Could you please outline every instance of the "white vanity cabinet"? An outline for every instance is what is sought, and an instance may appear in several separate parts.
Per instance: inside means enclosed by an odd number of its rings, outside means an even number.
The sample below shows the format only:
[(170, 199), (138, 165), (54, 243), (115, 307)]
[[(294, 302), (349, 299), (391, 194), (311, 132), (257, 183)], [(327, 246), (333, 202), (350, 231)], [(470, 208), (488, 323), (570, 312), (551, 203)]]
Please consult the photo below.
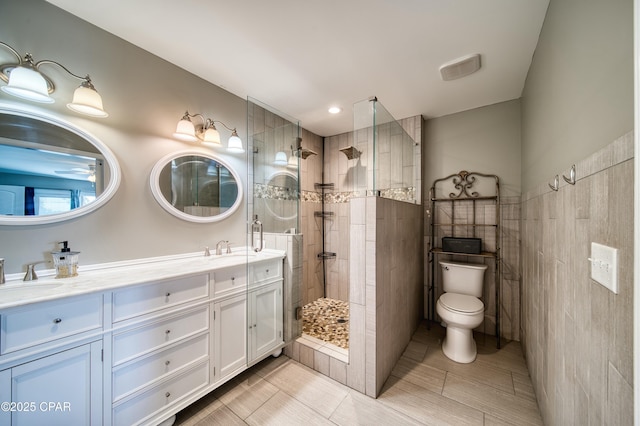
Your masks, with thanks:
[(101, 425), (103, 421), (102, 401), (103, 387), (102, 339), (103, 303), (102, 293), (28, 305), (0, 311), (0, 405), (0, 425)]
[(265, 250), (265, 253), (215, 258), (183, 257), (163, 262), (156, 261), (86, 272), (69, 280), (56, 280), (46, 284), (48, 293), (41, 293), (26, 284), (12, 284), (13, 288), (0, 286), (0, 405), (0, 425), (127, 425), (157, 425), (196, 401), (260, 360), (278, 351), (283, 345), (283, 252)]
[(281, 258), (253, 264), (250, 269), (251, 283), (249, 287), (248, 296), (249, 323), (248, 328), (249, 355), (248, 364), (254, 363), (277, 350), (283, 344), (283, 297), (282, 293), (283, 281), (283, 263)]
[(251, 364), (278, 350), (283, 341), (283, 312), (282, 281), (278, 281), (273, 283), (262, 286), (257, 289), (249, 291), (248, 298), (249, 320), (249, 363)]
[(214, 306), (215, 318), (215, 329), (214, 333), (216, 341), (215, 348), (215, 359), (214, 380), (217, 382), (222, 382), (246, 368), (247, 358), (247, 298), (246, 293), (242, 292), (241, 294), (216, 302)]
[(131, 287), (113, 292), (112, 317), (113, 330), (111, 340), (112, 384), (112, 425), (135, 425), (160, 416), (210, 384), (211, 315), (209, 273), (204, 273)]

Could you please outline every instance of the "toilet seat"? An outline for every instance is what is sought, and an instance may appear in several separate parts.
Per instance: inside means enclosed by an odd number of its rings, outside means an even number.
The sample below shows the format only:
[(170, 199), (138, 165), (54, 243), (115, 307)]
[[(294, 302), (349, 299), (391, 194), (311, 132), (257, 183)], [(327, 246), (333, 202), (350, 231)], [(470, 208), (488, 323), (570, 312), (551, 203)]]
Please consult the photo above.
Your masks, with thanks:
[(439, 301), (443, 308), (456, 313), (466, 315), (474, 315), (484, 311), (484, 305), (481, 300), (473, 296), (455, 293), (445, 293), (440, 296)]

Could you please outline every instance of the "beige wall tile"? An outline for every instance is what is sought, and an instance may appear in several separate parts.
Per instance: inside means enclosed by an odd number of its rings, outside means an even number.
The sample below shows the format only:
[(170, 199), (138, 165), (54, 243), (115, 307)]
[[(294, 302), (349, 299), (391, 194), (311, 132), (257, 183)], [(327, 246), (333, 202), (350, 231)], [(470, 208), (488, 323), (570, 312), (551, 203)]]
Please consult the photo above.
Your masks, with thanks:
[[(628, 136), (624, 136), (576, 165), (578, 180), (575, 186), (565, 184), (554, 194), (542, 186), (523, 195), (521, 245), (523, 343), (533, 384), (543, 417), (548, 424), (563, 424), (587, 421), (591, 424), (603, 424), (631, 418), (633, 410), (624, 402), (633, 397), (630, 387), (617, 384), (632, 381), (632, 333), (633, 321), (632, 302), (633, 248), (632, 233), (633, 201), (628, 192), (628, 183), (633, 178), (633, 168), (629, 159)], [(620, 291), (617, 296), (590, 278), (590, 245), (592, 241), (618, 248), (620, 257)], [(616, 383), (616, 396), (612, 399), (609, 393), (611, 383)], [(613, 410), (618, 414), (609, 419)]]

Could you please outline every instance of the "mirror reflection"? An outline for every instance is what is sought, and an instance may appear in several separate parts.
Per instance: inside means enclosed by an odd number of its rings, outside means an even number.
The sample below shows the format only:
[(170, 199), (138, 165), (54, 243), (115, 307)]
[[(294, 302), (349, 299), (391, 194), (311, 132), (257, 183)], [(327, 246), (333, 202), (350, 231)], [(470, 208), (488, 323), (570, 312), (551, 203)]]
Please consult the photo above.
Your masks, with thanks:
[(102, 143), (81, 130), (56, 118), (2, 107), (0, 109), (0, 224), (34, 224), (60, 221), (92, 211), (108, 200), (115, 192), (119, 180), (118, 167), (114, 157)]
[(230, 167), (217, 158), (203, 153), (180, 153), (161, 159), (155, 167), (151, 178), (152, 192), (162, 207), (172, 214), (182, 219), (197, 222), (208, 222), (220, 220), (232, 214), (239, 206), (241, 199), (241, 190), (240, 181)]
[(297, 176), (290, 172), (275, 172), (269, 179), (266, 186), (267, 193), (264, 197), (264, 201), (267, 209), (272, 216), (284, 222), (284, 228), (285, 230), (296, 226), (295, 220), (297, 216), (298, 184)]

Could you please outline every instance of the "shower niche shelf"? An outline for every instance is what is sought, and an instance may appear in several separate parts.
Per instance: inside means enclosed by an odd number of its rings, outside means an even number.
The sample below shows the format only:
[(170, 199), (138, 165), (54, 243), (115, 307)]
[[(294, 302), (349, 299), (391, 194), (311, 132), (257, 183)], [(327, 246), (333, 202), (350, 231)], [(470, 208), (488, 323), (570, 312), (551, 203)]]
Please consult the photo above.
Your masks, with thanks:
[[(501, 347), (500, 330), (500, 289), (501, 271), (500, 248), (500, 199), (499, 176), (463, 171), (434, 181), (429, 192), (431, 207), (428, 213), (430, 225), (430, 240), (429, 261), (431, 270), (428, 288), (429, 306), (429, 320), (435, 320), (436, 272), (438, 258), (443, 255), (456, 256), (478, 257), (492, 260), (494, 264), (495, 292), (495, 332), (497, 337), (497, 349)], [(444, 251), (437, 236), (457, 237), (480, 237), (488, 232), (494, 234), (495, 244), (495, 251), (482, 251), (476, 254)], [(493, 221), (478, 218), (476, 214), (476, 206), (478, 202), (486, 202), (495, 204), (495, 217)], [(439, 222), (437, 209), (440, 205), (449, 206), (450, 211), (446, 220)], [(465, 210), (465, 202), (471, 213), (471, 218), (458, 218), (456, 214), (457, 208)], [(484, 194), (478, 193), (481, 187)]]
[(334, 212), (330, 211), (315, 211), (314, 214), (315, 217), (327, 218), (332, 217), (334, 216)]
[(326, 260), (331, 259), (335, 259), (337, 255), (335, 252), (322, 252), (317, 254), (318, 259)]
[(315, 187), (316, 189), (327, 190), (333, 190), (335, 186), (334, 183), (315, 183)]

